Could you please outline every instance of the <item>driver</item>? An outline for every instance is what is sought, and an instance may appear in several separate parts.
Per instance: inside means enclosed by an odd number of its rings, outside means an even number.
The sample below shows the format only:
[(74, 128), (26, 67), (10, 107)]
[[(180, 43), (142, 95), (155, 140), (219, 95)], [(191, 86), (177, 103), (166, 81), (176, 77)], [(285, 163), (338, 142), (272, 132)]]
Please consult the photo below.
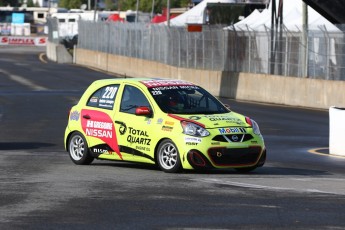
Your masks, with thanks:
[(184, 106), (183, 100), (177, 95), (170, 95), (168, 98), (167, 103), (168, 107), (176, 111), (176, 110), (179, 111), (183, 110)]

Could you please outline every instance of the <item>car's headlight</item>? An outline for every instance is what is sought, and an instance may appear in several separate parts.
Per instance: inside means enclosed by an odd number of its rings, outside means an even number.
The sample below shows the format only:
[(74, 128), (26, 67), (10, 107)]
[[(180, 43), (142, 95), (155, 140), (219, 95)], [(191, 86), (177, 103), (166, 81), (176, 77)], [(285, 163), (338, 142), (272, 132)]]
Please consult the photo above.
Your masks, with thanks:
[(260, 129), (257, 123), (253, 120), (252, 119), (253, 129), (254, 134), (260, 135), (261, 134)]
[(250, 125), (251, 125), (253, 129), (253, 133), (257, 135), (261, 135), (261, 133), (258, 125), (254, 120), (249, 118), (250, 117), (246, 117), (246, 122)]
[(183, 133), (189, 135), (193, 136), (202, 137), (209, 136), (210, 134), (207, 130), (200, 126), (194, 123), (186, 121), (182, 121), (181, 124), (181, 125), (183, 129)]

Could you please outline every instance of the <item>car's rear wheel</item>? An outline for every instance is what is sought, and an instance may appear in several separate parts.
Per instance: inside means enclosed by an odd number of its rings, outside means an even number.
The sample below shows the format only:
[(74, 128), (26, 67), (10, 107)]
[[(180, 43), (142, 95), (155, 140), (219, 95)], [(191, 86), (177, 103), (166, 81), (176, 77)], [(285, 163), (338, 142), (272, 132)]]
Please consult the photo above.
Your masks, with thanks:
[(80, 165), (87, 165), (91, 163), (94, 159), (90, 154), (88, 150), (88, 146), (86, 141), (82, 134), (78, 133), (80, 132), (77, 132), (73, 133), (69, 140), (68, 147), (68, 151), (71, 159), (75, 164)]
[(175, 173), (181, 171), (182, 167), (178, 150), (175, 144), (170, 140), (164, 140), (159, 144), (157, 154), (157, 162), (161, 170), (168, 173)]

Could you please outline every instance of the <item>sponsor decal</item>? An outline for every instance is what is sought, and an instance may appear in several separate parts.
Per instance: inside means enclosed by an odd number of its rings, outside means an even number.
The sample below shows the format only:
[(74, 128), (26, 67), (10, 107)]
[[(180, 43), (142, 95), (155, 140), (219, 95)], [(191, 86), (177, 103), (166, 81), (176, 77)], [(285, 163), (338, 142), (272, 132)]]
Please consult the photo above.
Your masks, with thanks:
[(163, 123), (163, 119), (161, 118), (158, 119), (156, 124), (162, 124)]
[(174, 124), (174, 122), (170, 121), (165, 121), (165, 123), (163, 124), (173, 126)]
[(77, 111), (73, 111), (70, 115), (70, 120), (73, 121), (73, 120), (78, 121), (80, 116), (80, 113)]
[(38, 46), (45, 46), (47, 42), (47, 38), (45, 37), (25, 37), (7, 36), (2, 36), (4, 37), (0, 37), (0, 44), (3, 45), (21, 45)]
[(119, 132), (122, 136), (123, 135), (126, 133), (127, 127), (125, 123), (119, 121), (115, 121), (115, 123), (120, 125), (119, 128)]
[(246, 133), (246, 132), (245, 128), (240, 128), (234, 127), (236, 128), (220, 128), (218, 129), (221, 135), (222, 134), (237, 133)]
[(189, 142), (184, 143), (187, 145), (196, 146), (200, 143)]
[(199, 116), (190, 116), (189, 119), (194, 120), (199, 120), (202, 118)]
[(152, 119), (148, 118), (147, 118), (144, 120), (148, 122), (145, 123), (149, 125), (150, 123), (151, 125)]
[(98, 103), (98, 97), (92, 97), (90, 100), (91, 103)]
[(149, 80), (141, 81), (145, 86), (149, 88), (158, 87), (170, 86), (187, 85), (193, 85), (195, 84), (182, 80), (176, 80), (164, 79), (160, 79), (158, 80)]
[(101, 154), (108, 152), (108, 150), (104, 149), (96, 148), (92, 148), (92, 152), (96, 153)]
[(220, 142), (211, 142), (211, 145), (220, 145)]
[(136, 146), (135, 148), (136, 150), (145, 151), (150, 151), (150, 148), (149, 147), (141, 146)]
[[(121, 159), (122, 159), (122, 155), (120, 153), (117, 141), (115, 129), (112, 120), (109, 115), (103, 112), (91, 110), (86, 110), (86, 109), (81, 111), (81, 115), (82, 119), (81, 120), (82, 128), (86, 136), (90, 136), (101, 140), (109, 146), (110, 148), (109, 150), (118, 154)], [(86, 119), (86, 117), (88, 118), (90, 119)]]
[(128, 137), (127, 135), (127, 140), (128, 142), (133, 144), (134, 143), (142, 145), (150, 145), (151, 140), (148, 135), (146, 131), (141, 130), (132, 128), (133, 127), (128, 127), (129, 133)]
[(160, 95), (161, 95), (167, 90), (174, 90), (178, 89), (187, 90), (199, 89), (200, 88), (194, 85), (170, 85), (166, 86), (152, 87), (147, 87), (150, 88), (150, 91), (153, 96)]
[(193, 143), (201, 143), (201, 138), (193, 137), (185, 137), (185, 142), (188, 143), (186, 142)]
[(236, 135), (232, 135), (231, 138), (232, 141), (237, 142), (239, 139), (240, 138)]
[(167, 131), (171, 132), (173, 129), (173, 127), (171, 126), (167, 126), (163, 125), (162, 128), (163, 131)]
[(87, 120), (86, 127), (86, 135), (91, 136), (99, 137), (103, 137), (111, 139), (113, 136), (113, 131), (112, 133), (113, 128), (113, 124), (109, 122), (103, 122), (99, 121)]
[(91, 147), (91, 152), (97, 157), (102, 154), (113, 155), (115, 154), (107, 144), (99, 144)]
[(160, 87), (157, 87), (151, 88), (152, 92), (158, 91), (159, 92), (166, 90), (179, 89), (179, 87), (177, 86), (164, 86)]
[(178, 87), (182, 88), (180, 89), (185, 89), (190, 90), (195, 89), (199, 89), (199, 87), (195, 85), (182, 85)]
[(211, 121), (225, 121), (229, 123), (235, 123), (241, 125), (239, 124), (244, 124), (244, 122), (243, 122), (239, 119), (238, 118), (234, 118), (226, 116), (217, 116), (211, 115), (213, 116), (204, 116), (207, 118)]

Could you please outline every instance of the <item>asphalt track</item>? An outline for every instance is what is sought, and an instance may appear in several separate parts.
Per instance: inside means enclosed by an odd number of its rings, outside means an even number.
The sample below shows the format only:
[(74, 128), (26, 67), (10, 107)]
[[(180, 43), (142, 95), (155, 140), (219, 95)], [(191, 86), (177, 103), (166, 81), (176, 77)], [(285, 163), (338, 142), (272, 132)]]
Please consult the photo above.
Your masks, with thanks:
[(70, 106), (77, 102), (81, 94), (92, 81), (102, 78), (111, 78), (115, 76), (80, 66), (54, 63), (45, 59), (44, 50), (22, 47), (0, 47), (0, 229), (345, 229), (345, 158), (328, 155), (329, 127), (329, 118), (328, 111), (230, 100), (222, 98), (235, 111), (249, 116), (257, 121), (264, 136), (268, 151), (268, 156), (266, 165), (249, 174), (241, 174), (231, 170), (219, 170), (204, 172), (187, 171), (180, 174), (165, 174), (153, 166), (118, 162), (96, 161), (91, 166), (76, 166), (70, 160), (63, 147), (63, 135)]

